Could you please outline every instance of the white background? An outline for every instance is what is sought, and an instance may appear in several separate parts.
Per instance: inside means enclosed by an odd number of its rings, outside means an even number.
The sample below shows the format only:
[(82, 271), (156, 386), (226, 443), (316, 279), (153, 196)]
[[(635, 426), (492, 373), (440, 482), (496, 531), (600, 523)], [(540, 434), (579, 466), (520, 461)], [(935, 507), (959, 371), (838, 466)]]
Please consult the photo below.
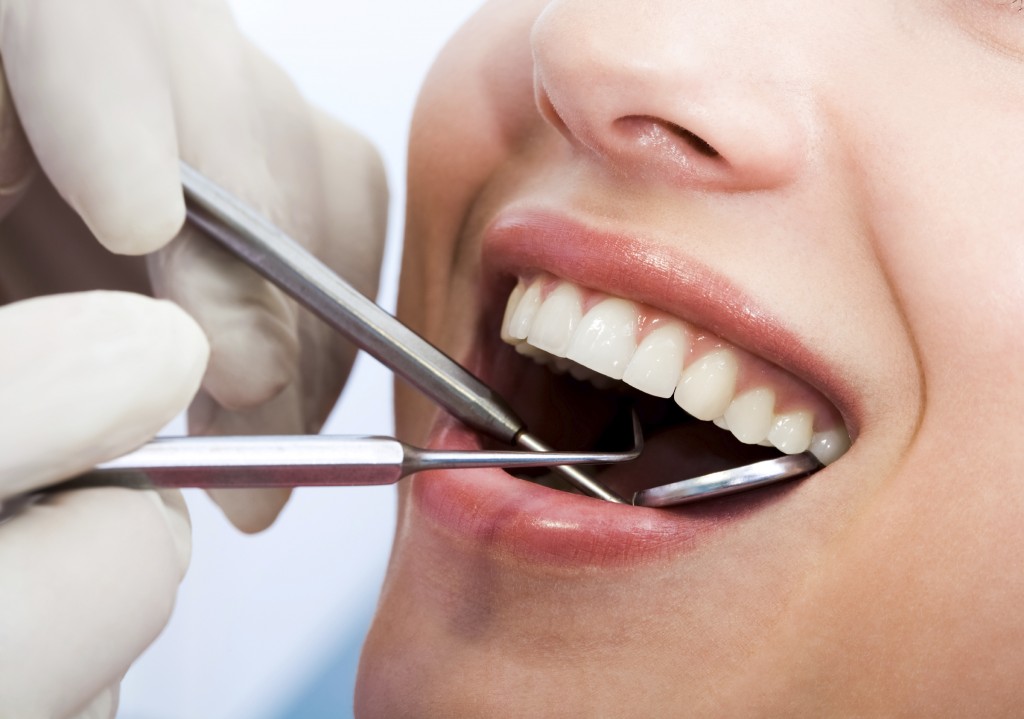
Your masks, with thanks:
[[(351, 667), (332, 677), (337, 658), (356, 645), (373, 610), (394, 528), (394, 489), (367, 489), (307, 489), (297, 491), (277, 523), (265, 533), (251, 537), (238, 534), (201, 493), (188, 493), (194, 529), (193, 563), (182, 586), (174, 616), (164, 633), (129, 672), (123, 685), (119, 719), (273, 719), (277, 717), (350, 716), (347, 704), (313, 713), (308, 687), (318, 678), (337, 683), (341, 697), (352, 682)], [(373, 139), (385, 158), (391, 190), (390, 241), (380, 302), (393, 307), (404, 201), (404, 172), (407, 131), (416, 92), (434, 56), (453, 31), (481, 4), (479, 0), (377, 0), (357, 3), (350, 0), (230, 0), (242, 30), (287, 70), (307, 97)], [(392, 425), (390, 374), (363, 356), (325, 431), (336, 434), (390, 434)]]

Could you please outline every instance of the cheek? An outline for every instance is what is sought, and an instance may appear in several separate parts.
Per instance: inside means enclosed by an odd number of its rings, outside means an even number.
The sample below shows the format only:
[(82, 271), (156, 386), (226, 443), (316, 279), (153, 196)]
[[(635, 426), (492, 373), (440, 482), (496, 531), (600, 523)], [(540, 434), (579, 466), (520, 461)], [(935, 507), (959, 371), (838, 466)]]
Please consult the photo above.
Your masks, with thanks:
[[(1017, 369), (1024, 346), (1024, 205), (1015, 200), (1012, 188), (1020, 183), (1024, 169), (1024, 142), (1005, 142), (994, 138), (1012, 137), (1012, 125), (1024, 121), (1024, 109), (1018, 118), (986, 118), (985, 128), (965, 117), (950, 121), (942, 134), (915, 137), (908, 129), (898, 169), (888, 171), (893, 180), (875, 199), (877, 250), (905, 315), (905, 321), (914, 340), (928, 392), (928, 411), (949, 413), (951, 422), (963, 418), (1007, 421), (1020, 425), (1018, 408), (1024, 399), (1024, 375)], [(982, 434), (968, 429), (962, 440)]]
[(412, 296), (403, 288), (403, 307), (412, 319), (421, 315), (423, 328), (437, 328), (442, 322), (443, 293), (439, 289), (449, 284), (454, 258), (469, 209), (495, 169), (515, 153), (516, 147), (540, 120), (533, 107), (532, 68), (528, 39), (537, 3), (490, 2), (455, 35), (436, 61), (422, 89), (411, 128), (408, 174), (408, 193), (405, 274), (402, 281), (417, 279), (418, 290), (434, 288), (435, 297)]
[[(921, 39), (914, 48), (877, 53), (873, 63), (844, 71), (841, 85), (845, 95), (835, 98), (836, 107), (845, 102), (844, 147), (860, 184), (856, 187), (874, 252), (900, 307), (926, 389), (925, 414), (945, 417), (962, 450), (987, 460), (989, 453), (1007, 454), (1007, 448), (995, 448), (989, 432), (979, 431), (978, 422), (1009, 421), (1019, 427), (1019, 412), (1007, 412), (1024, 400), (1024, 382), (1016, 369), (1024, 344), (1024, 206), (1015, 195), (1024, 176), (1024, 139), (1019, 130), (1024, 118), (1024, 81), (1005, 58), (992, 57), (974, 43), (929, 43)], [(935, 73), (940, 65), (949, 71)], [(963, 421), (969, 416), (973, 429)]]

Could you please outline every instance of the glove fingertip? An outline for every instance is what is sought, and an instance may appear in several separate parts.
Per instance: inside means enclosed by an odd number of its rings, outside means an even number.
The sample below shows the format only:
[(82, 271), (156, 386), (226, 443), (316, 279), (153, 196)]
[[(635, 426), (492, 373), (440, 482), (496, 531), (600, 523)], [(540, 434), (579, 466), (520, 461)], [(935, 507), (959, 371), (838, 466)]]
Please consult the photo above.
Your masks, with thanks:
[(258, 533), (268, 528), (277, 518), (290, 496), (291, 488), (267, 488), (257, 491), (226, 489), (211, 489), (207, 492), (231, 523), (241, 531), (248, 534)]
[(122, 167), (118, 172), (102, 178), (77, 195), (68, 199), (103, 246), (116, 254), (137, 255), (150, 253), (163, 247), (179, 233), (185, 221), (186, 212), (176, 158), (163, 157), (149, 162), (137, 162)]

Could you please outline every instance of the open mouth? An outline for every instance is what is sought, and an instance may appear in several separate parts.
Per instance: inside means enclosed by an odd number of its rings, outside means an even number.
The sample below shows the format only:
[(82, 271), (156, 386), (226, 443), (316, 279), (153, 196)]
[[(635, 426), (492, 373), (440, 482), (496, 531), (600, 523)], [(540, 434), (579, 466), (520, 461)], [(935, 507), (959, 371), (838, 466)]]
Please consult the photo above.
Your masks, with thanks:
[[(815, 390), (772, 364), (692, 324), (645, 305), (574, 284), (543, 272), (521, 277), (509, 294), (500, 328), (501, 339), (534, 364), (509, 372), (506, 366), (517, 360), (505, 359), (501, 377), (514, 379), (503, 391), (533, 417), (527, 419), (539, 433), (574, 449), (612, 446), (626, 432), (616, 420), (627, 406), (636, 411), (643, 425), (648, 447), (639, 461), (592, 471), (606, 487), (627, 498), (639, 490), (783, 455), (810, 452), (825, 466), (839, 458), (849, 447), (849, 435), (836, 409)], [(555, 473), (516, 473), (555, 489), (574, 491)]]
[[(687, 256), (667, 254), (642, 237), (604, 232), (543, 211), (506, 211), (490, 227), (484, 241), (484, 315), (478, 330), (477, 370), (521, 413), (533, 433), (560, 449), (620, 448), (629, 431), (613, 422), (633, 408), (642, 420), (646, 450), (637, 461), (593, 471), (608, 488), (627, 498), (637, 491), (788, 454), (811, 453), (825, 466), (837, 460), (850, 448), (850, 433), (838, 408), (805, 377), (851, 401), (828, 367), (772, 314), (714, 270)], [(542, 482), (561, 489), (567, 485), (549, 474)]]
[[(629, 407), (638, 412), (646, 443), (640, 459), (591, 471), (599, 483), (626, 499), (638, 491), (791, 453), (813, 452), (824, 465), (835, 461), (851, 445), (844, 416), (824, 393), (837, 397), (856, 418), (857, 399), (819, 353), (738, 287), (690, 256), (670, 256), (643, 238), (599, 231), (557, 215), (509, 210), (489, 226), (484, 239), (476, 324), (464, 363), (502, 396), (525, 422), (530, 434), (559, 450), (622, 450), (629, 441)], [(620, 505), (574, 495), (559, 476), (542, 471), (521, 482), (502, 470), (462, 470), (413, 477), (411, 492), (415, 514), (446, 535), (467, 538), (474, 551), (490, 550), (550, 566), (609, 565), (632, 563), (698, 546), (721, 529), (761, 515), (798, 484), (777, 485), (663, 510)], [(468, 450), (492, 444), (443, 413), (431, 433), (430, 447)]]

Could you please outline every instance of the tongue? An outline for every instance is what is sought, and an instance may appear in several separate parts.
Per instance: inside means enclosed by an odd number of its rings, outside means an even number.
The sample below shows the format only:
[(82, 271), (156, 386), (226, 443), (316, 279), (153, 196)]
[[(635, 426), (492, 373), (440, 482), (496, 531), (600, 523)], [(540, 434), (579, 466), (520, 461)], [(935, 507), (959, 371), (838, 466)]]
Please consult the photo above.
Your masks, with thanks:
[(610, 466), (599, 474), (598, 481), (627, 499), (638, 491), (778, 456), (778, 451), (772, 448), (741, 444), (728, 432), (706, 422), (693, 422), (688, 424), (673, 426), (645, 439), (645, 446), (641, 457), (634, 461)]

